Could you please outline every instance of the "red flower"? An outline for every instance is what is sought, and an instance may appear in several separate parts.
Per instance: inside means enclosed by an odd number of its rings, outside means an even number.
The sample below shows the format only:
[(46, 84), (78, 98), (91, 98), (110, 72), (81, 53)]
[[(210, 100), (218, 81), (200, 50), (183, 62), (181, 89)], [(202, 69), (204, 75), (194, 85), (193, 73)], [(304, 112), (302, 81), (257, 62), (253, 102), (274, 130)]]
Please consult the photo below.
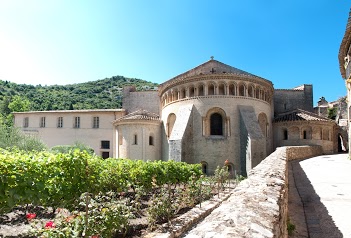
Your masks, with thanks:
[(36, 214), (34, 213), (28, 213), (27, 215), (26, 213), (26, 218), (29, 220), (31, 220), (35, 218), (36, 216)]
[(56, 226), (54, 222), (52, 221), (50, 221), (46, 223), (45, 227), (46, 229), (55, 228)]
[(99, 238), (101, 236), (97, 235), (94, 235), (89, 238)]

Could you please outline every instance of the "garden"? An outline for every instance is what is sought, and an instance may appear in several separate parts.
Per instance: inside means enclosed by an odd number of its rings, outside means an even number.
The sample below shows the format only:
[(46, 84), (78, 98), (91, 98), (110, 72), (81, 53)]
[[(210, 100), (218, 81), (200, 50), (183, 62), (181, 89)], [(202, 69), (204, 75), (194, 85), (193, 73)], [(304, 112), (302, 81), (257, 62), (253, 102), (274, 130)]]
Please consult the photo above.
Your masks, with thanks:
[(0, 236), (9, 237), (89, 237), (93, 238), (114, 237), (142, 237), (145, 232), (160, 228), (163, 223), (169, 223), (171, 219), (184, 213), (193, 207), (218, 194), (223, 189), (230, 175), (226, 166), (218, 167), (213, 177), (203, 176), (200, 164), (187, 164), (183, 162), (166, 161), (136, 161), (124, 159), (104, 159), (81, 150), (73, 150), (68, 153), (40, 152), (27, 152), (15, 149), (9, 150), (0, 149)]

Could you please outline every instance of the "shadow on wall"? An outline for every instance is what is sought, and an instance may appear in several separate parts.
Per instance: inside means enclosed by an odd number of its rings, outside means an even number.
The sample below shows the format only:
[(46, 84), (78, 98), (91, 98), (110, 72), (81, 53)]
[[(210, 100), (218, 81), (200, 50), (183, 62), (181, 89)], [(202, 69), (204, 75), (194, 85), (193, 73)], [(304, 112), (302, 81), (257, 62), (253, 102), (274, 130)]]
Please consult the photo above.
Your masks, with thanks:
[(296, 224), (296, 235), (299, 235), (299, 226), (297, 224), (301, 224), (301, 219), (305, 218), (305, 222), (308, 233), (308, 237), (329, 238), (336, 238), (343, 237), (342, 233), (336, 226), (332, 218), (329, 214), (327, 209), (321, 201), (319, 196), (316, 193), (310, 181), (306, 175), (300, 164), (302, 160), (298, 161), (290, 161), (290, 165), (292, 169), (295, 185), (299, 196), (300, 196), (303, 207), (304, 213), (295, 208), (296, 204), (290, 202), (293, 200), (289, 197), (289, 214), (290, 220), (292, 224)]

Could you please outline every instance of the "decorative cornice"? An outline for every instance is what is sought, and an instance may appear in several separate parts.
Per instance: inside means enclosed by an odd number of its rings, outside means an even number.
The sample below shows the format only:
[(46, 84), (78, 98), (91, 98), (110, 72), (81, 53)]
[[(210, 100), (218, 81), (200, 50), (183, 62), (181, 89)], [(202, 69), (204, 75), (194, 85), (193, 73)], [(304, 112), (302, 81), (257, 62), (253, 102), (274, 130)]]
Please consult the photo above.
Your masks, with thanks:
[(168, 106), (175, 103), (184, 101), (195, 100), (200, 100), (206, 98), (235, 98), (246, 99), (258, 101), (265, 104), (270, 105), (270, 102), (264, 101), (266, 100), (259, 99), (252, 97), (243, 96), (225, 95), (211, 95), (207, 96), (197, 96), (189, 98), (185, 98), (173, 101), (168, 103), (161, 108), (163, 109)]
[(235, 80), (248, 82), (256, 84), (259, 84), (260, 86), (268, 88), (272, 93), (273, 91), (273, 86), (272, 82), (269, 81), (262, 78), (247, 76), (249, 75), (240, 75), (228, 73), (224, 74), (217, 74), (201, 75), (191, 76), (187, 78), (182, 78), (179, 80), (168, 81), (165, 83), (160, 85), (159, 88), (159, 96), (162, 96), (163, 93), (173, 87), (174, 87), (189, 83), (193, 83), (203, 81), (213, 81), (217, 83), (221, 82), (226, 83), (226, 80)]

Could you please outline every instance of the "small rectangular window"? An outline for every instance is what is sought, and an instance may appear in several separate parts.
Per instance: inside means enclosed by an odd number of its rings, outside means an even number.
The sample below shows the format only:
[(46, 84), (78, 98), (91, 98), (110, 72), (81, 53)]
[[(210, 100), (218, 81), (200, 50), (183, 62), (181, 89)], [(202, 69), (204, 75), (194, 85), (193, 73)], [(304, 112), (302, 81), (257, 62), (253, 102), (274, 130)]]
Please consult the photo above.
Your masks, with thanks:
[(58, 117), (57, 126), (57, 128), (62, 128), (63, 126), (63, 117)]
[(80, 117), (75, 117), (74, 122), (74, 128), (80, 128)]
[(138, 139), (136, 134), (135, 133), (134, 138), (133, 144), (136, 145), (138, 144), (137, 138)]
[(283, 140), (288, 140), (288, 131), (285, 129), (283, 132)]
[(93, 117), (93, 128), (99, 128), (99, 117)]
[(102, 158), (105, 159), (109, 158), (110, 156), (109, 157), (109, 152), (102, 152)]
[(41, 128), (45, 128), (46, 120), (46, 118), (45, 117), (41, 117), (40, 120), (40, 126)]
[(101, 141), (101, 149), (110, 149), (110, 141)]
[(23, 127), (26, 128), (29, 126), (29, 118), (27, 117), (24, 118)]

